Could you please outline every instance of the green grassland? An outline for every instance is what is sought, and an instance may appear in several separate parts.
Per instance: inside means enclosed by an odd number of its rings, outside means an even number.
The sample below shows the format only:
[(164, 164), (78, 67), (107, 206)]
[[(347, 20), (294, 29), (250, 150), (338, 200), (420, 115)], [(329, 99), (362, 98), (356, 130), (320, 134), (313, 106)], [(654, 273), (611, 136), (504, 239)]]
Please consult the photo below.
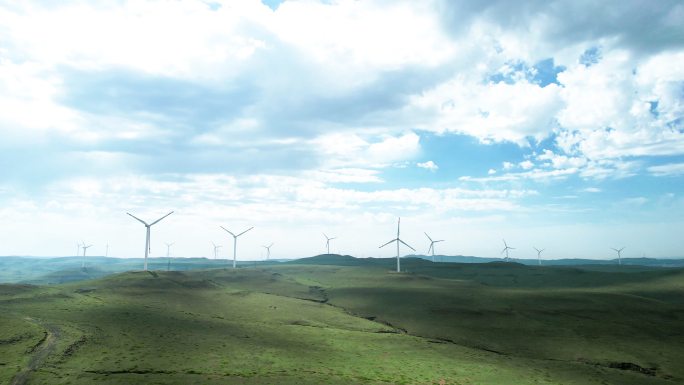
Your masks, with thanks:
[(471, 264), (441, 263), (412, 259), (404, 260), (405, 273), (393, 273), (391, 260), (356, 261), (341, 257), (326, 256), (290, 263), (248, 268), (183, 271), (126, 272), (96, 279), (51, 286), (0, 284), (0, 384), (15, 384), (511, 384), (682, 384), (684, 380), (684, 269), (626, 268), (539, 267), (505, 263)]

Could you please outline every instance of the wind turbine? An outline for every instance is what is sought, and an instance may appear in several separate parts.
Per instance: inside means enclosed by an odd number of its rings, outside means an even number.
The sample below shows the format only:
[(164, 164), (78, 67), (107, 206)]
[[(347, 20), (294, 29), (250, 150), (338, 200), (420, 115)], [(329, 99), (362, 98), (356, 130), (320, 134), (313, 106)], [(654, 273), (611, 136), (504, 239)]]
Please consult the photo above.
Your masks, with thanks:
[(214, 255), (214, 259), (216, 259), (218, 254), (218, 250), (223, 247), (220, 245), (216, 245), (216, 244), (212, 242)]
[(424, 233), (426, 236), (430, 241), (430, 245), (428, 250), (428, 254), (430, 254), (431, 252), (432, 258), (432, 262), (435, 262), (434, 244), (439, 242), (443, 242), (445, 240), (433, 240), (428, 234), (424, 232)]
[(536, 251), (538, 255), (538, 264), (541, 265), (541, 261), (540, 257), (541, 253), (546, 249), (538, 249), (535, 247), (533, 247)]
[(505, 251), (506, 256), (505, 260), (508, 261), (509, 261), (509, 257), (508, 250), (512, 250), (516, 248), (509, 247), (504, 238), (503, 242), (505, 246), (501, 253), (503, 254)]
[(611, 248), (613, 250), (617, 253), (618, 257), (618, 261), (620, 266), (621, 264), (621, 252), (626, 248), (624, 247), (623, 247), (619, 249)]
[(86, 246), (85, 242), (83, 242), (81, 248), (82, 246), (83, 252), (82, 269), (85, 269), (85, 265), (86, 253), (87, 249), (93, 246), (92, 244), (87, 246)]
[(415, 251), (415, 249), (410, 246), (400, 239), (400, 218), (398, 219), (397, 232), (397, 238), (394, 239), (386, 243), (379, 247), (380, 248), (381, 248), (393, 242), (396, 242), (397, 248), (397, 272), (400, 272), (400, 243), (403, 244), (411, 249)]
[(266, 249), (267, 253), (266, 259), (267, 261), (270, 257), (270, 248), (275, 244), (273, 243), (272, 243), (268, 246), (261, 246)]
[(171, 262), (170, 255), (170, 247), (176, 243), (174, 242), (170, 243), (165, 243), (165, 244), (167, 247), (167, 271), (170, 271), (170, 260)]
[(106, 247), (105, 257), (108, 257), (109, 244), (107, 242)]
[(236, 266), (236, 250), (237, 238), (242, 235), (254, 228), (255, 227), (251, 227), (243, 232), (236, 235), (227, 229), (222, 226), (220, 226), (221, 228), (233, 236), (234, 240), (234, 250), (233, 267), (235, 270)]
[(129, 213), (126, 214), (142, 223), (146, 228), (146, 239), (145, 254), (144, 267), (144, 271), (148, 270), (147, 258), (150, 251), (150, 243), (151, 239), (150, 234), (150, 230), (151, 226), (152, 226), (173, 213), (175, 211), (172, 211), (167, 214), (153, 222), (149, 224), (142, 220)]
[(330, 245), (330, 241), (336, 239), (336, 237), (328, 237), (324, 232), (323, 234), (326, 239), (326, 244), (327, 254), (330, 254), (329, 245)]

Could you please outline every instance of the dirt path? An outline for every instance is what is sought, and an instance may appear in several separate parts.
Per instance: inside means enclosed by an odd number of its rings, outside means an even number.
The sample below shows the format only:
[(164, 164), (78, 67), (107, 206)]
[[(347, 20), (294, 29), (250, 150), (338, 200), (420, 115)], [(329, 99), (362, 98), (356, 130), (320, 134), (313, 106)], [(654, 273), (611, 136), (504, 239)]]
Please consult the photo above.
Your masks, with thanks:
[(35, 319), (30, 318), (26, 318), (26, 320), (42, 327), (45, 329), (45, 336), (40, 342), (31, 349), (32, 355), (27, 367), (23, 370), (15, 375), (9, 385), (23, 385), (27, 384), (31, 373), (41, 367), (49, 356), (55, 349), (57, 342), (61, 336), (61, 331), (56, 325), (47, 324)]

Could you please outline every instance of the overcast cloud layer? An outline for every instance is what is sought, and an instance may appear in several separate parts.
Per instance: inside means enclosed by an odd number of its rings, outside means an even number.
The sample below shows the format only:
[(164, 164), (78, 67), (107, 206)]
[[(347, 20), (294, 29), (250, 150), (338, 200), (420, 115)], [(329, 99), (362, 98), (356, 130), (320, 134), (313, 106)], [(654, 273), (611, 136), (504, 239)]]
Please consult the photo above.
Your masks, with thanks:
[(533, 257), (533, 246), (546, 248), (550, 257), (612, 258), (609, 248), (627, 246), (624, 256), (684, 257), (680, 250), (684, 208), (684, 4), (680, 1), (401, 1), (164, 1), (0, 2), (0, 255), (71, 255), (81, 239), (94, 244), (94, 254), (103, 254), (106, 243), (115, 257), (141, 256), (145, 229), (125, 215), (126, 210), (150, 219), (177, 210), (153, 230), (153, 256), (166, 253), (162, 243), (176, 241), (176, 256), (210, 256), (213, 242), (230, 245), (219, 226), (238, 229), (256, 226), (240, 246), (245, 260), (262, 258), (261, 246), (274, 242), (272, 257), (310, 256), (324, 251), (323, 232), (338, 236), (331, 251), (362, 256), (390, 256), (393, 252), (376, 247), (392, 237), (397, 216), (402, 215), (406, 240), (421, 252), (428, 248), (423, 230), (447, 241), (439, 245), (438, 253), (499, 256), (503, 237), (516, 248), (514, 257)]

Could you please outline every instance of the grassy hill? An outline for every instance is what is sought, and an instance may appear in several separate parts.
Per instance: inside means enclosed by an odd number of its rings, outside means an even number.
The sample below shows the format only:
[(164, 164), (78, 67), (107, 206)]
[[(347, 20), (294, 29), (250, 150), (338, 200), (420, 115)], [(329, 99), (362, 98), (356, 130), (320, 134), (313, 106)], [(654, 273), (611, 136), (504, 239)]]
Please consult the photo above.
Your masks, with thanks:
[(470, 264), (435, 264), (418, 258), (401, 261), (408, 273), (393, 273), (394, 259), (354, 260), (342, 256), (324, 255), (305, 260), (256, 268), (121, 273), (97, 279), (50, 286), (0, 284), (0, 383), (100, 384), (350, 384), (675, 384), (684, 380), (684, 269), (624, 269), (617, 271), (590, 270), (579, 267), (539, 267), (508, 263)]

